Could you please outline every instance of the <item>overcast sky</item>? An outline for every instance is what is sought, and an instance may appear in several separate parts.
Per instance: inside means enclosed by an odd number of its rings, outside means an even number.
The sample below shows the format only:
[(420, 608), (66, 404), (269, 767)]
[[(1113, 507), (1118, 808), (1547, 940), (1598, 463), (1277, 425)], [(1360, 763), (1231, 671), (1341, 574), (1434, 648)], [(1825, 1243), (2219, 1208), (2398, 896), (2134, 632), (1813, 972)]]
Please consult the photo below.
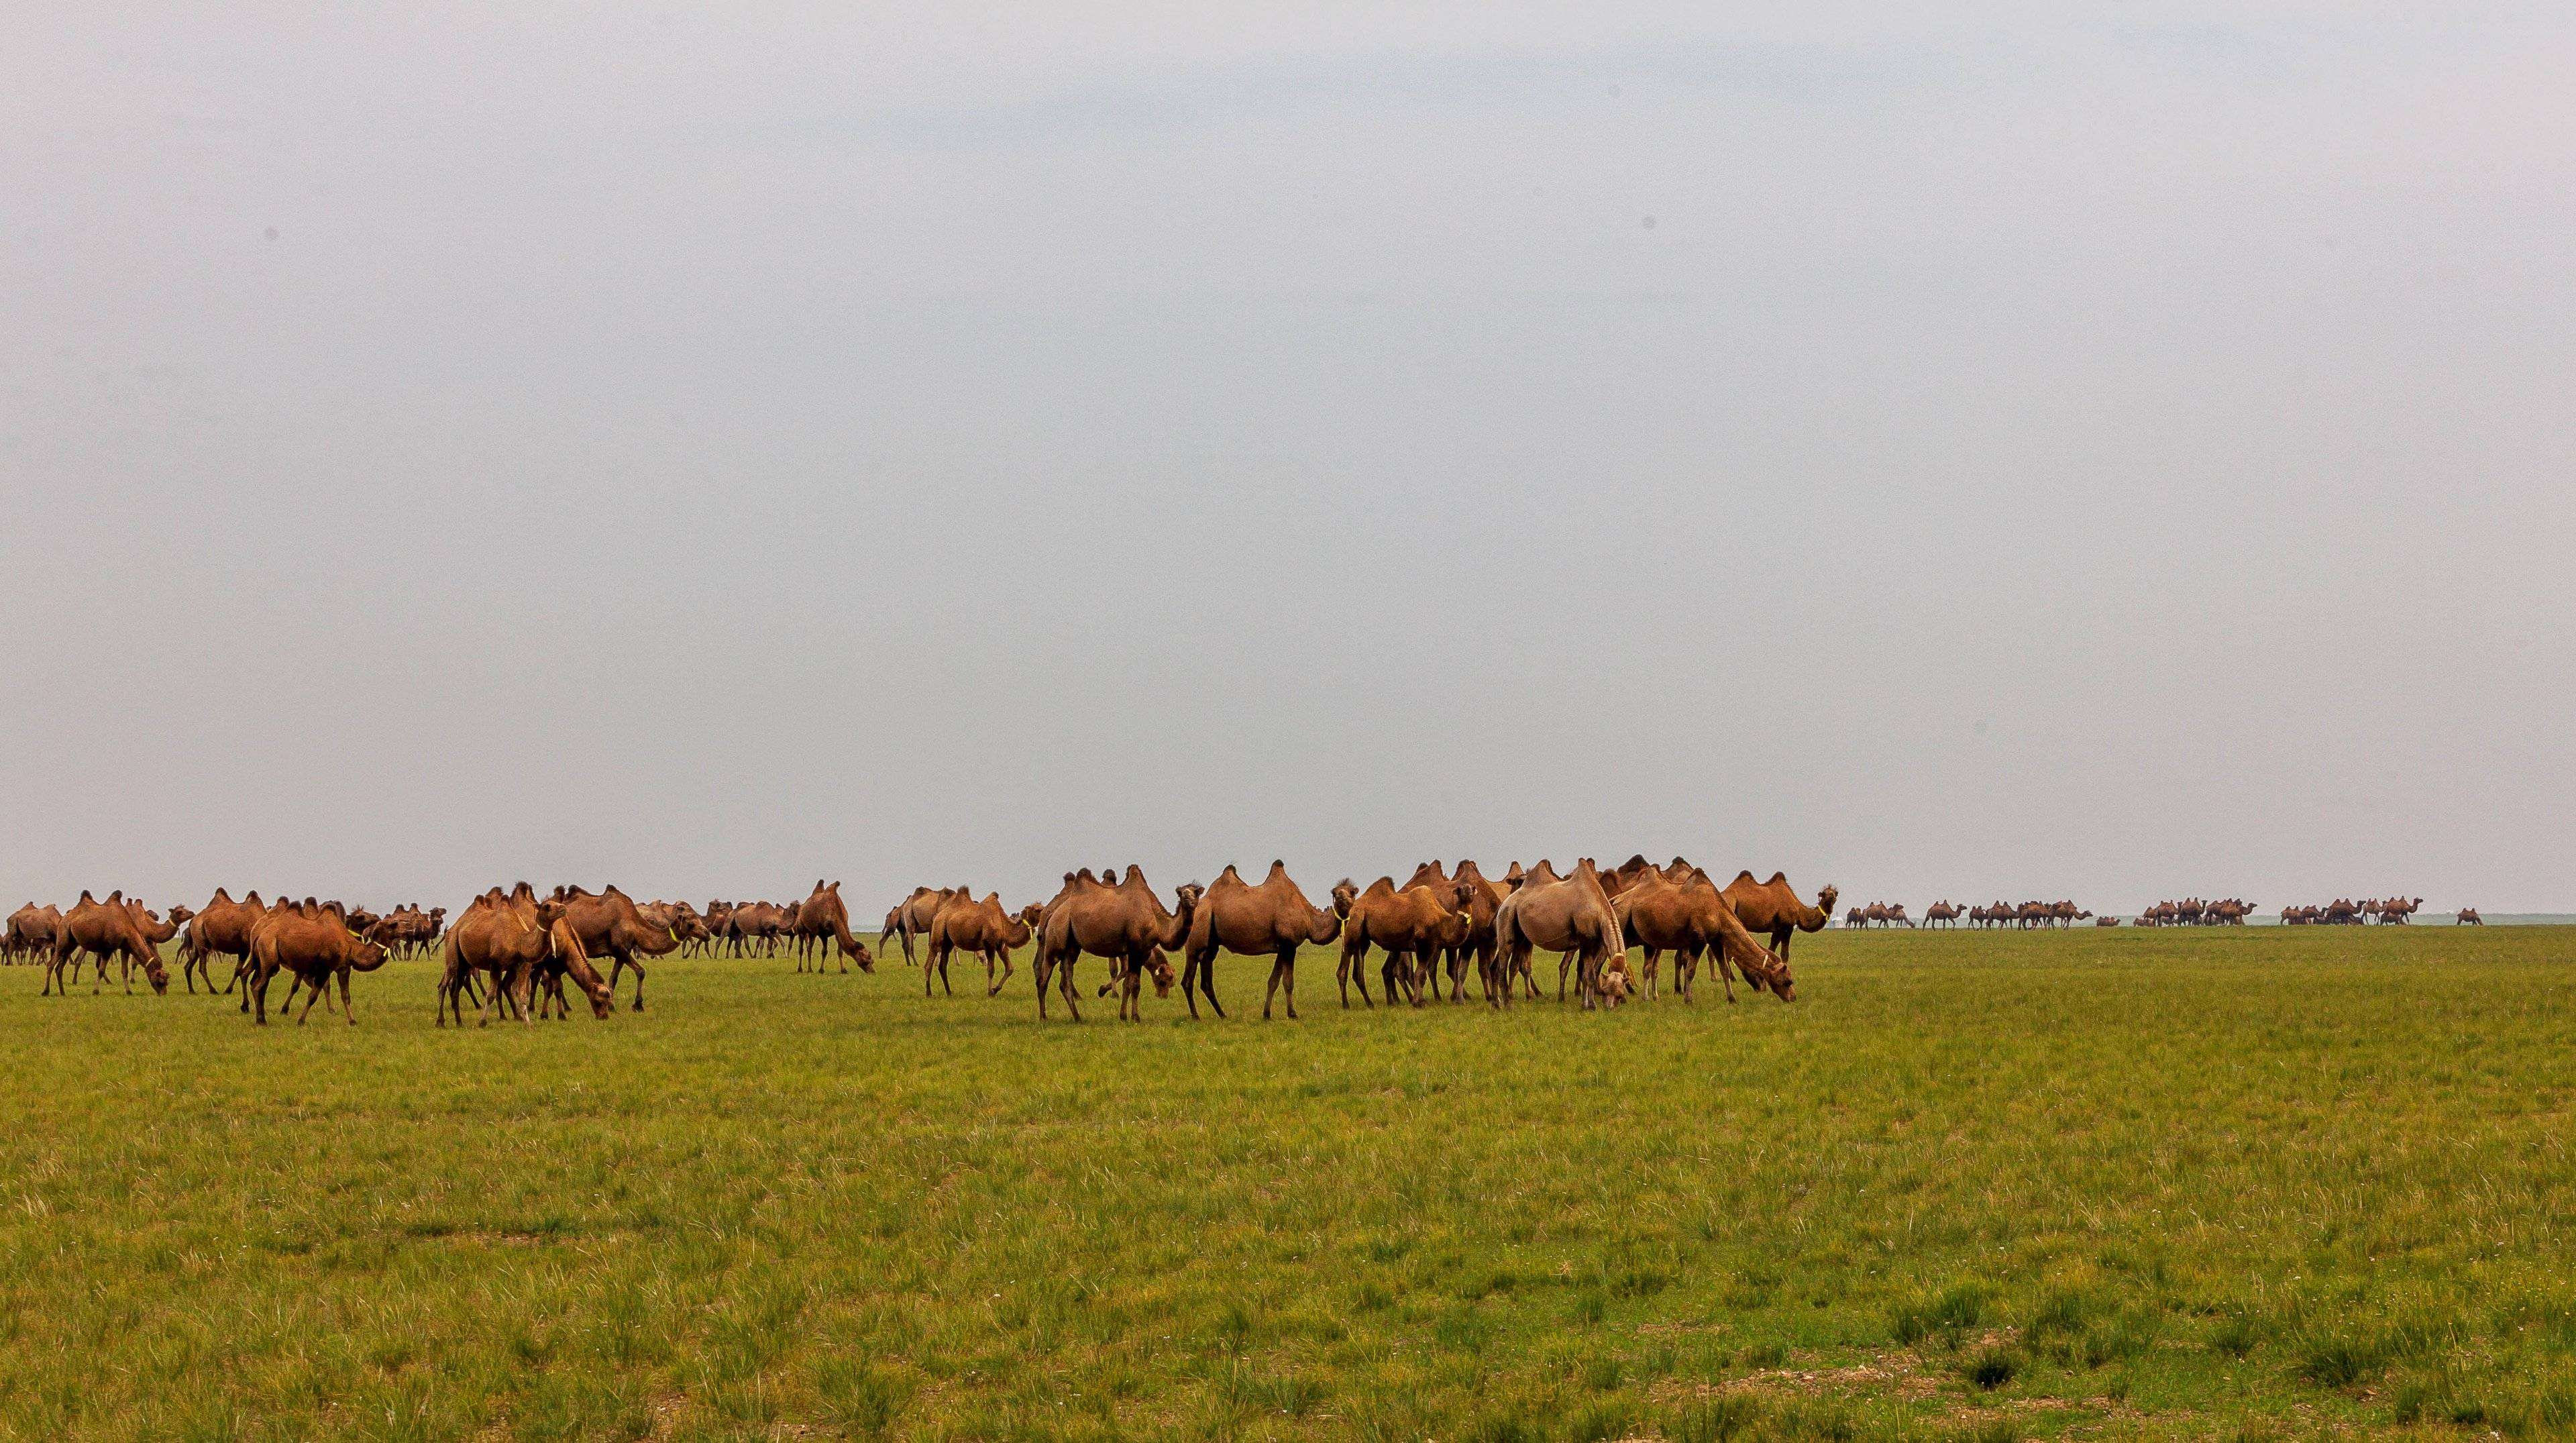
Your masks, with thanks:
[(573, 7), (70, 7), (13, 16), (0, 58), (1, 906), (120, 885), (162, 902), (230, 886), (442, 903), (519, 876), (693, 897), (787, 894), (833, 876), (868, 917), (916, 881), (1046, 896), (1067, 867), (1140, 860), (1164, 886), (1284, 856), (1311, 892), (1437, 858), (1673, 854), (1899, 901), (2069, 896), (2104, 909), (2194, 892), (2277, 904), (2401, 890), (2499, 911), (2576, 908), (2576, 27), (2565, 6), (2449, 5), (2358, 23), (2349, 4), (1869, 6), (1305, 6), (1270, 20), (1215, 6)]

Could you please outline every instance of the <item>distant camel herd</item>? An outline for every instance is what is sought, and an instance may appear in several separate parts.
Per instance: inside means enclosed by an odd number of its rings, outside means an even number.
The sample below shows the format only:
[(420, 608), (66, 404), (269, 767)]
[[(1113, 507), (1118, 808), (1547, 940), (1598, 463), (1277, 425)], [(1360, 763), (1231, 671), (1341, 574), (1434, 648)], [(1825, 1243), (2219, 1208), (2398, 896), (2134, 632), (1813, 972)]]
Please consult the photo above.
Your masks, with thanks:
[[(1212, 965), (1220, 952), (1272, 959), (1263, 1017), (1281, 1003), (1296, 1018), (1295, 962), (1302, 947), (1339, 942), (1339, 993), (1373, 1007), (1366, 967), (1375, 949), (1384, 1000), (1466, 1002), (1469, 974), (1492, 1008), (1541, 997), (1532, 955), (1558, 953), (1557, 998), (1591, 1009), (1659, 995), (1664, 953), (1673, 955), (1670, 991), (1689, 1000), (1705, 960), (1733, 1002), (1735, 979), (1787, 1002), (1796, 996), (1787, 954), (1794, 934), (1826, 927), (1837, 892), (1828, 885), (1809, 906), (1778, 872), (1763, 883), (1746, 870), (1724, 887), (1681, 857), (1658, 868), (1640, 856), (1609, 870), (1586, 858), (1562, 874), (1547, 860), (1489, 879), (1473, 861), (1422, 863), (1406, 882), (1336, 883), (1327, 906), (1314, 906), (1278, 861), (1256, 885), (1228, 865), (1211, 884), (1178, 887), (1168, 905), (1137, 867), (1069, 872), (1054, 899), (1013, 910), (969, 887), (920, 887), (888, 913), (876, 942), (921, 967), (925, 990), (952, 995), (948, 966), (959, 951), (984, 960), (990, 997), (1014, 976), (1013, 952), (1028, 946), (1041, 1019), (1049, 1015), (1050, 990), (1079, 1021), (1075, 966), (1085, 954), (1105, 959), (1123, 1019), (1142, 1019), (1144, 982), (1166, 998), (1177, 975), (1192, 1018), (1202, 999), (1221, 1018)], [(819, 881), (801, 902), (637, 902), (618, 889), (493, 887), (456, 914), (406, 904), (381, 914), (335, 901), (216, 891), (205, 907), (156, 911), (118, 891), (99, 901), (86, 890), (69, 910), (29, 903), (8, 919), (0, 961), (44, 964), (43, 994), (65, 993), (89, 960), (97, 993), (112, 961), (128, 994), (138, 970), (157, 994), (168, 990), (160, 948), (176, 938), (186, 990), (241, 994), (240, 1009), (264, 1025), (272, 983), (287, 976), (286, 1008), (305, 991), (299, 1025), (317, 1001), (351, 1020), (351, 979), (397, 957), (438, 954), (438, 1025), (476, 1006), (479, 1021), (568, 1016), (567, 981), (605, 1018), (626, 971), (635, 973), (632, 1007), (642, 1010), (647, 959), (678, 953), (764, 957), (793, 949), (800, 971), (875, 969), (876, 951), (852, 932), (837, 882)], [(233, 964), (218, 988), (216, 960)]]
[[(1926, 907), (1922, 926), (1955, 926), (1962, 917), (1975, 927), (2071, 927), (2083, 919), (2093, 919), (2097, 927), (2118, 927), (2123, 919), (2082, 909), (2071, 901), (2008, 903), (1963, 907), (1945, 900)], [(2357, 902), (2341, 899), (2327, 906), (2284, 906), (2278, 917), (2283, 925), (2358, 925), (2375, 920), (2382, 924), (2405, 924), (2422, 903), (2422, 898), (2395, 897)], [(2161, 901), (2134, 917), (2132, 925), (2143, 927), (2243, 925), (2256, 911), (2254, 904), (2235, 898), (2212, 901), (2198, 898)], [(1916, 926), (1903, 904), (1872, 903), (1847, 909), (1845, 925), (1850, 928)], [(2462, 908), (2454, 919), (2461, 925), (2484, 925), (2475, 908)]]

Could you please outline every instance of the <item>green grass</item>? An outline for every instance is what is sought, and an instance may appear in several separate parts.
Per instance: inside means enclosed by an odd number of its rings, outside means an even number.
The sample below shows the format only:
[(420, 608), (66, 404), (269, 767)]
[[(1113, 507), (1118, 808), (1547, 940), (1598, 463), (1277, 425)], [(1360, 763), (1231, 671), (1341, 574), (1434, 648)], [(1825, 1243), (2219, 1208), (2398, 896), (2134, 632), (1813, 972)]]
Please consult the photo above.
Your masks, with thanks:
[(1237, 1021), (1178, 1024), (1179, 998), (1148, 1002), (1152, 1023), (1036, 1024), (1025, 969), (1002, 998), (925, 1001), (899, 960), (872, 978), (797, 977), (786, 960), (658, 965), (651, 1013), (459, 1034), (432, 1030), (429, 968), (407, 963), (358, 981), (359, 1025), (251, 1028), (226, 999), (37, 996), (34, 969), (0, 971), (10, 1090), (0, 1141), (0, 1437), (31, 1439), (1355, 1438), (1392, 1440), (1873, 1438), (2558, 1437), (2576, 1430), (2576, 931), (2423, 929), (1801, 937), (1798, 1003), (1660, 1002), (1589, 1017), (1554, 1005), (1342, 1014), (1312, 953), (1302, 1023), (1248, 1021), (1267, 963), (1220, 964)]

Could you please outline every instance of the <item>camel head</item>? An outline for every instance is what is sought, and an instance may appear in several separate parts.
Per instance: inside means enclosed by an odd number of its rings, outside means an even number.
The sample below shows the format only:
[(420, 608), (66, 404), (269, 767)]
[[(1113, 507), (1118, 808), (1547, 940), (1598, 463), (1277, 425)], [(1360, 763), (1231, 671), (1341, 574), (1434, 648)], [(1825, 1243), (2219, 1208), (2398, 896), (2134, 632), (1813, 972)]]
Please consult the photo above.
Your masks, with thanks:
[(1168, 997), (1175, 978), (1175, 973), (1164, 950), (1157, 948), (1150, 952), (1146, 970), (1153, 980), (1158, 998)]
[(1839, 898), (1838, 886), (1829, 882), (1819, 892), (1816, 906), (1819, 912), (1830, 913)]
[(148, 955), (145, 964), (145, 972), (147, 979), (156, 994), (166, 994), (167, 986), (167, 973), (157, 954)]

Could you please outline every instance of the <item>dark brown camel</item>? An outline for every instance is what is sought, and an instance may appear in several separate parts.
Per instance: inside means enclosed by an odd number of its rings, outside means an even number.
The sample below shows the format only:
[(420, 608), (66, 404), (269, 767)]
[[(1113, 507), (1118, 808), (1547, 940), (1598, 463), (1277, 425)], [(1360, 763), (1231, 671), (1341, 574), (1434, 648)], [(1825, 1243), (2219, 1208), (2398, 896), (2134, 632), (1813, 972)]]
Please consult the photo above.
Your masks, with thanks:
[(1233, 864), (1228, 864), (1202, 896), (1184, 947), (1181, 987), (1193, 1018), (1198, 1017), (1193, 990), (1202, 991), (1219, 1017), (1226, 1016), (1213, 989), (1213, 961), (1220, 950), (1241, 955), (1270, 957), (1274, 963), (1265, 997), (1264, 1020), (1271, 1018), (1272, 1006), (1284, 984), (1289, 1018), (1295, 1021), (1294, 967), (1302, 946), (1329, 944), (1342, 934), (1343, 918), (1334, 910), (1314, 907), (1285, 871), (1284, 862), (1275, 859), (1261, 885), (1246, 884)]

